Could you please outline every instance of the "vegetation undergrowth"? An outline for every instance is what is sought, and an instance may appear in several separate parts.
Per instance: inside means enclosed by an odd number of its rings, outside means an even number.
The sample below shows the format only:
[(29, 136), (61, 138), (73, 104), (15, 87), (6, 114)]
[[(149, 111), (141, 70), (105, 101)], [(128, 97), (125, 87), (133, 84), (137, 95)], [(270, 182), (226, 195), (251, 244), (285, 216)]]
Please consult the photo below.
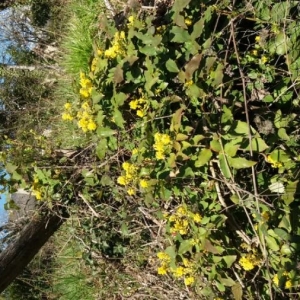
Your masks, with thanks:
[[(158, 9), (127, 9), (124, 18), (113, 20), (99, 1), (78, 1), (64, 42), (65, 78), (73, 84), (66, 87), (66, 98), (59, 104), (62, 129), (58, 140), (71, 150), (46, 148), (45, 162), (25, 167), (30, 180), (23, 180), (20, 166), (9, 161), (12, 181), (32, 190), (38, 200), (50, 206), (83, 207), (75, 212), (80, 224), (74, 227), (84, 249), (82, 257), (98, 277), (99, 289), (108, 293), (97, 297), (136, 296), (146, 300), (150, 295), (159, 299), (297, 299), (299, 295), (299, 208), (299, 64), (299, 7), (296, 1), (237, 1), (229, 6), (227, 1), (208, 1), (176, 0), (163, 2)], [(78, 140), (72, 144), (72, 136)]]

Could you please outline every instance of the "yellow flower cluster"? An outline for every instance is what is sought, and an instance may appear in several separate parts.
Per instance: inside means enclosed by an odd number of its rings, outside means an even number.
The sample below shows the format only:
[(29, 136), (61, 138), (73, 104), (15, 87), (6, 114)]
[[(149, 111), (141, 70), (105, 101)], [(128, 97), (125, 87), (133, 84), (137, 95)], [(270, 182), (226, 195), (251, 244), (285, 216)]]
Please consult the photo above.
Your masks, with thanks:
[(104, 55), (106, 58), (113, 59), (117, 57), (119, 55), (125, 55), (125, 48), (126, 50), (125, 40), (126, 36), (124, 31), (120, 31), (122, 32), (117, 32), (115, 33), (114, 38), (112, 42), (112, 46), (106, 50), (105, 49)]
[(32, 193), (36, 198), (38, 200), (42, 200), (43, 194), (42, 190), (42, 186), (40, 182), (39, 183), (39, 179), (35, 176), (33, 181), (32, 188), (31, 186)]
[(65, 103), (64, 108), (65, 108), (65, 112), (62, 113), (62, 119), (66, 121), (72, 121), (73, 119), (73, 115), (72, 117), (71, 110), (72, 106), (71, 103)]
[(192, 20), (190, 18), (186, 18), (184, 21), (187, 26), (191, 26), (192, 24)]
[(93, 72), (94, 73), (96, 69), (100, 56), (101, 57), (103, 53), (99, 48), (96, 52), (96, 54), (92, 61), (91, 66), (91, 72)]
[(128, 17), (128, 27), (135, 25), (134, 24), (135, 19), (134, 16), (133, 17), (132, 15)]
[[(290, 273), (288, 272), (284, 272), (283, 274), (283, 278), (285, 282), (284, 288), (287, 289), (293, 288), (292, 287), (293, 285), (291, 280), (290, 277)], [(275, 274), (272, 280), (275, 285), (278, 286), (280, 285), (280, 282), (278, 274)]]
[(201, 223), (202, 217), (197, 213), (192, 213), (192, 212), (188, 210), (186, 206), (182, 205), (183, 206), (178, 207), (174, 214), (168, 217), (168, 220), (171, 224), (170, 228), (170, 232), (175, 235), (175, 234), (179, 233), (181, 235), (185, 235), (188, 233), (190, 226), (191, 222), (197, 223)]
[(275, 168), (279, 168), (283, 166), (282, 163), (279, 162), (274, 160), (270, 155), (266, 157), (266, 161), (271, 164), (272, 167)]
[(195, 279), (193, 275), (194, 271), (193, 268), (194, 264), (186, 258), (183, 258), (182, 262), (179, 266), (170, 268), (171, 257), (167, 253), (163, 252), (159, 252), (157, 255), (160, 261), (160, 265), (157, 270), (158, 274), (160, 275), (164, 275), (168, 273), (169, 272), (176, 278), (183, 278), (184, 280), (185, 285), (191, 285), (194, 283)]
[(137, 116), (142, 117), (144, 117), (146, 115), (147, 109), (147, 101), (145, 99), (141, 98), (140, 99), (136, 99), (131, 101), (129, 104), (131, 109), (136, 111)]
[(256, 254), (252, 253), (248, 253), (240, 258), (239, 263), (242, 268), (246, 271), (249, 271), (255, 268), (255, 266), (257, 266), (261, 264), (261, 259)]
[(80, 86), (81, 86), (80, 90), (80, 94), (83, 98), (87, 98), (90, 97), (93, 86), (91, 81), (90, 79), (86, 77), (85, 73), (81, 72), (80, 73)]
[(160, 261), (160, 265), (157, 270), (157, 271), (159, 275), (163, 275), (167, 274), (167, 273), (169, 269), (169, 264), (171, 260), (169, 255), (168, 254), (163, 252), (159, 252), (158, 254), (157, 252), (157, 257), (158, 257)]
[(154, 146), (153, 146), (156, 152), (156, 159), (160, 160), (165, 159), (165, 154), (169, 152), (171, 149), (172, 142), (170, 136), (167, 134), (155, 133), (154, 138), (155, 141)]
[(130, 195), (135, 195), (136, 193), (136, 186), (139, 185), (142, 189), (146, 189), (149, 185), (149, 181), (138, 176), (139, 168), (135, 165), (128, 162), (123, 162), (122, 167), (125, 172), (125, 174), (118, 177), (117, 182), (117, 183), (121, 185), (128, 186), (127, 193)]
[(78, 121), (77, 123), (79, 128), (80, 128), (84, 131), (82, 132), (92, 131), (96, 130), (97, 126), (94, 120), (94, 116), (93, 115), (92, 110), (88, 102), (84, 102), (81, 106), (81, 109), (78, 111), (77, 115)]

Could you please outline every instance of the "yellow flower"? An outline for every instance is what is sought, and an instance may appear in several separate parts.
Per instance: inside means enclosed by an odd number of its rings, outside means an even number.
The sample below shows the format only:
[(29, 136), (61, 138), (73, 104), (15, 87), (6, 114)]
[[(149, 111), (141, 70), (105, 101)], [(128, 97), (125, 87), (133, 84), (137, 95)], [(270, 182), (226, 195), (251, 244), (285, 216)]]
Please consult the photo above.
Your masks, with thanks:
[(275, 285), (278, 286), (279, 286), (279, 281), (278, 274), (275, 274), (272, 280)]
[(127, 181), (125, 177), (124, 176), (120, 176), (120, 178), (119, 176), (117, 180), (118, 184), (122, 185), (126, 185), (127, 183)]
[(202, 218), (198, 213), (193, 215), (193, 219), (195, 223), (200, 223), (202, 219)]
[(132, 155), (134, 155), (138, 154), (139, 150), (136, 148), (135, 147), (132, 151)]
[(138, 107), (138, 100), (132, 100), (129, 104), (131, 109), (136, 110)]
[(177, 208), (176, 214), (182, 217), (187, 215), (187, 209), (183, 206), (181, 206)]
[(244, 270), (248, 271), (252, 270), (255, 266), (252, 261), (248, 256), (243, 256), (239, 261), (239, 263)]
[(90, 88), (81, 88), (80, 91), (80, 95), (84, 98), (88, 98), (90, 96), (92, 89)]
[(158, 251), (157, 256), (160, 260), (167, 262), (170, 262), (171, 258), (170, 257), (167, 253), (163, 252), (159, 252)]
[(73, 116), (71, 114), (67, 113), (62, 113), (62, 119), (66, 121), (68, 120), (71, 121), (73, 120)]
[(117, 54), (113, 48), (112, 47), (106, 50), (105, 51), (104, 53), (105, 57), (109, 58), (113, 58), (112, 59), (116, 57), (117, 55)]
[(258, 43), (261, 39), (261, 37), (260, 36), (256, 36), (255, 39), (256, 42)]
[(141, 179), (140, 182), (140, 186), (143, 188), (147, 188), (148, 186), (148, 181), (144, 180), (146, 179)]
[(285, 289), (290, 289), (292, 286), (292, 281), (291, 280), (287, 280), (285, 284)]
[(123, 31), (121, 31), (119, 35), (120, 39), (125, 39), (126, 35), (125, 37), (125, 32)]
[(184, 21), (187, 26), (191, 26), (192, 24), (192, 20), (190, 18), (186, 18)]
[(127, 191), (128, 195), (133, 196), (131, 195), (135, 195), (135, 190), (133, 188), (129, 188)]
[(176, 277), (182, 277), (185, 273), (185, 271), (183, 267), (181, 266), (178, 267), (174, 270), (173, 268), (172, 272), (175, 278)]
[(33, 192), (32, 192), (34, 196), (35, 196), (37, 200), (41, 200), (42, 199), (42, 195), (41, 191), (37, 190), (33, 190)]
[(66, 110), (70, 110), (72, 106), (70, 103), (65, 103), (64, 107)]
[(157, 271), (159, 275), (163, 275), (167, 274), (167, 267), (164, 263), (162, 266), (158, 267)]
[(97, 127), (96, 123), (92, 120), (91, 119), (88, 123), (87, 128), (88, 130), (93, 131), (97, 128)]
[(97, 55), (100, 56), (103, 54), (103, 51), (99, 49), (97, 49)]
[(279, 162), (274, 160), (270, 155), (268, 157), (267, 155), (266, 161), (271, 164), (271, 165), (273, 168), (277, 168), (282, 167), (282, 163)]
[(141, 110), (137, 110), (136, 114), (138, 115), (136, 116), (143, 117), (145, 116), (145, 111)]
[(194, 81), (193, 83), (193, 80), (191, 80), (187, 81), (184, 85), (185, 87), (189, 87), (189, 86), (193, 85)]
[(187, 286), (193, 284), (195, 280), (195, 278), (191, 276), (184, 279), (185, 286), (186, 284)]
[(268, 222), (269, 218), (270, 220), (270, 215), (268, 211), (265, 211), (261, 213), (261, 217), (263, 222)]
[(268, 62), (268, 58), (267, 57), (263, 55), (261, 58), (261, 62), (264, 64)]
[(257, 56), (258, 55), (258, 51), (255, 49), (256, 50), (252, 50), (251, 52), (253, 56)]
[(89, 102), (83, 102), (83, 105), (82, 103), (81, 108), (85, 110), (89, 110), (90, 108), (89, 104), (87, 103)]
[(134, 16), (133, 17), (132, 15), (128, 17), (129, 26), (130, 24), (132, 26), (134, 22), (135, 19)]

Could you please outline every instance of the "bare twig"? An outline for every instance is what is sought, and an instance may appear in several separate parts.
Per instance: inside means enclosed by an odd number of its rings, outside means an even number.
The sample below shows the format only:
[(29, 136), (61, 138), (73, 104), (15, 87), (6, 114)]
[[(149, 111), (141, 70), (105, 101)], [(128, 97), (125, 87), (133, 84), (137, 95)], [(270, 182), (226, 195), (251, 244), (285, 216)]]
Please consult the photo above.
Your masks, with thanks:
[(93, 209), (89, 203), (81, 193), (78, 194), (78, 195), (85, 203), (89, 208), (94, 216), (98, 218), (100, 218), (100, 215)]

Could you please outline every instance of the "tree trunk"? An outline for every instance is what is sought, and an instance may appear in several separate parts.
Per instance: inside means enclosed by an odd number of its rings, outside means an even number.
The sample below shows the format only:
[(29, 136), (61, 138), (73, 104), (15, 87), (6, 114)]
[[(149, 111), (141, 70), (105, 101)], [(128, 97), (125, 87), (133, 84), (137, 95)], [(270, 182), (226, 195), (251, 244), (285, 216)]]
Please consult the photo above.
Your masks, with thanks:
[(31, 261), (41, 248), (62, 224), (68, 216), (67, 215), (63, 218), (52, 213), (51, 215), (42, 217), (33, 217), (32, 221), (20, 232), (19, 237), (6, 248), (0, 255), (0, 293), (4, 291)]

